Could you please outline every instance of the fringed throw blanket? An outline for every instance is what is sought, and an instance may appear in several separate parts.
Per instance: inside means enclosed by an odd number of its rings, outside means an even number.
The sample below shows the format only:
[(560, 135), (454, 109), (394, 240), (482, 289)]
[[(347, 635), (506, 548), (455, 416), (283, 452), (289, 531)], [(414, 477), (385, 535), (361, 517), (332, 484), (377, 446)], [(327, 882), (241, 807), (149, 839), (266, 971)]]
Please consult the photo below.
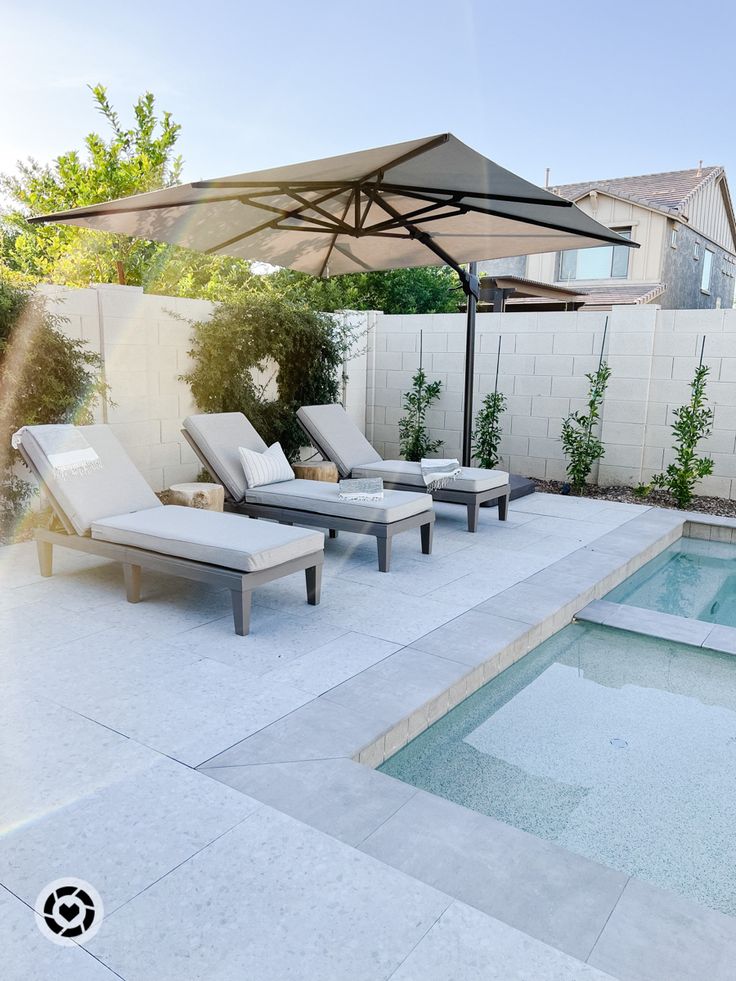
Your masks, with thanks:
[(429, 492), (442, 488), (459, 476), (461, 472), (461, 468), (457, 459), (438, 459), (422, 458), (420, 464), (423, 478)]
[(344, 479), (339, 481), (339, 498), (348, 501), (375, 501), (382, 500), (384, 495), (383, 490), (383, 480), (380, 478), (359, 478), (357, 479)]
[[(102, 463), (97, 454), (79, 430), (74, 425), (47, 425), (33, 427), (33, 436), (47, 458), (56, 478), (64, 480), (102, 469)], [(11, 441), (13, 448), (17, 449), (21, 442), (25, 426), (14, 434)]]

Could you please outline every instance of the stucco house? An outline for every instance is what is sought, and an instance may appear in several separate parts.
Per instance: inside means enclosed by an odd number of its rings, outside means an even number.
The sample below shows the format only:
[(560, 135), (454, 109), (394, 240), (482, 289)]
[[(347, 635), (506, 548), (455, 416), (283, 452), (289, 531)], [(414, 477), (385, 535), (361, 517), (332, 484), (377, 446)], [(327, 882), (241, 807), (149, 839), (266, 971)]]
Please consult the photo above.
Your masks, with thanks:
[[(549, 189), (572, 202), (600, 222), (639, 243), (637, 250), (611, 246), (570, 252), (540, 254), (479, 263), (481, 272), (491, 276), (511, 276), (568, 288), (583, 296), (582, 309), (608, 309), (613, 305), (654, 303), (665, 309), (707, 309), (733, 306), (736, 271), (736, 220), (723, 166), (710, 166), (689, 170), (561, 185)], [(535, 301), (511, 294), (506, 301), (506, 309), (527, 308)]]

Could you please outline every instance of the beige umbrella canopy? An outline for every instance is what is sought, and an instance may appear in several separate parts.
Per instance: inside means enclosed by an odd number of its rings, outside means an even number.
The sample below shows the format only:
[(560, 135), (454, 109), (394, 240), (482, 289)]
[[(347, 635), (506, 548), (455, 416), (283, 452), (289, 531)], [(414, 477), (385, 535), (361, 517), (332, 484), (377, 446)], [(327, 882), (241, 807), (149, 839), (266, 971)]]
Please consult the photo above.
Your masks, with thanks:
[(561, 198), (526, 181), (489, 160), (448, 133), (437, 136), (284, 167), (182, 185), (30, 219), (34, 222), (55, 222), (175, 244), (212, 255), (226, 255), (270, 263), (321, 276), (408, 267), (446, 264), (457, 270), (469, 299), (464, 460), (469, 463), (475, 306), (478, 293), (477, 277), (461, 267), (461, 263), (528, 254), (611, 245), (635, 246)]

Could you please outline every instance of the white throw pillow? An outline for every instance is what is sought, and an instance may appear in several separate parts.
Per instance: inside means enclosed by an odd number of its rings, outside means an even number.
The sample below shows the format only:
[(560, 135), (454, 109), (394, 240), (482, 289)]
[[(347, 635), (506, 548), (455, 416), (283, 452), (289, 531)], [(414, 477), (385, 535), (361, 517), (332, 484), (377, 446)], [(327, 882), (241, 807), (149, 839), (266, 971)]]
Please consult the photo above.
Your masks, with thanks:
[(239, 446), (239, 453), (243, 467), (247, 487), (252, 488), (273, 483), (288, 481), (295, 479), (295, 475), (281, 447), (280, 442), (276, 442), (263, 453), (258, 452)]

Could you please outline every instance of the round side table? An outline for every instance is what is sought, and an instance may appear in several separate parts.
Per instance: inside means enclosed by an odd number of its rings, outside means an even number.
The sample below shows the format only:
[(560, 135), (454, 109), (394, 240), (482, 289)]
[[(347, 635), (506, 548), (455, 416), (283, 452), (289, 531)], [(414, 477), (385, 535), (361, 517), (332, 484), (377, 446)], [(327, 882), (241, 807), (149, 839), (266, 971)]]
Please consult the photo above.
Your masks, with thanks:
[(222, 512), (224, 508), (224, 489), (222, 485), (213, 483), (190, 482), (175, 484), (169, 488), (170, 504)]
[(297, 479), (302, 479), (322, 481), (337, 483), (339, 479), (338, 471), (336, 465), (330, 461), (309, 461), (311, 462), (296, 463), (291, 465)]

